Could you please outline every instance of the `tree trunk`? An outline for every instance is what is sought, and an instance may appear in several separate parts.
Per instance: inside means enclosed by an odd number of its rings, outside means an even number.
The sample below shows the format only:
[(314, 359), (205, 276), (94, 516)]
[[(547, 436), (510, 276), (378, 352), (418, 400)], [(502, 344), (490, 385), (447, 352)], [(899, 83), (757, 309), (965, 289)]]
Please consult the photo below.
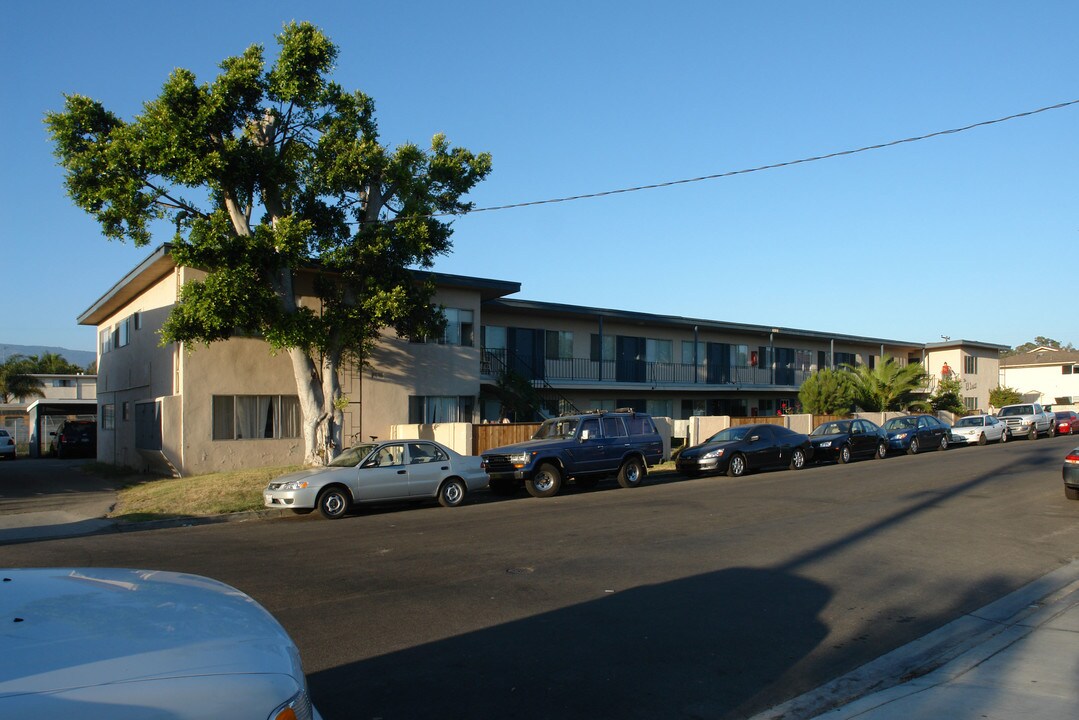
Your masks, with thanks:
[(304, 442), (304, 464), (312, 466), (324, 465), (326, 461), (321, 446), (321, 431), (325, 418), (325, 401), (320, 377), (315, 364), (306, 352), (298, 348), (289, 348), (288, 353), (292, 362), (302, 419), (302, 427)]

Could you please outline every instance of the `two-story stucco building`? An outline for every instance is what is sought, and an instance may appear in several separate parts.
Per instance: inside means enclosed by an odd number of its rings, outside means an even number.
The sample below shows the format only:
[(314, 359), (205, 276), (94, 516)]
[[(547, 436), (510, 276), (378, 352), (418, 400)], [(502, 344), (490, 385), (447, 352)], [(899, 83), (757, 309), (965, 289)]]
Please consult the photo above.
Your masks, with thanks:
[(1017, 389), (1026, 401), (1039, 402), (1045, 405), (1079, 405), (1079, 351), (1041, 347), (1029, 352), (1002, 358), (1000, 362), (1000, 385)]
[[(815, 331), (510, 299), (521, 287), (514, 282), (422, 272), (436, 284), (435, 302), (444, 308), (448, 321), (444, 336), (416, 342), (385, 332), (363, 367), (347, 367), (341, 384), (348, 403), (344, 413), (344, 443), (375, 436), (389, 438), (391, 425), (496, 421), (504, 419), (496, 388), (509, 371), (534, 387), (546, 412), (629, 407), (676, 419), (699, 415), (771, 415), (795, 408), (800, 384), (817, 369), (858, 363), (872, 366), (886, 355), (935, 367), (946, 361), (965, 368), (969, 357), (977, 358), (969, 386), (971, 407), (987, 407), (1000, 346), (971, 342), (926, 344)], [(272, 355), (266, 342), (241, 336), (203, 348), (160, 343), (158, 332), (186, 282), (203, 276), (200, 270), (177, 266), (163, 245), (79, 316), (79, 323), (98, 327), (99, 458), (108, 462), (189, 473), (303, 461), (299, 408), (291, 363), (284, 354)], [(313, 303), (312, 295), (304, 295), (305, 277), (296, 278), (301, 302)]]

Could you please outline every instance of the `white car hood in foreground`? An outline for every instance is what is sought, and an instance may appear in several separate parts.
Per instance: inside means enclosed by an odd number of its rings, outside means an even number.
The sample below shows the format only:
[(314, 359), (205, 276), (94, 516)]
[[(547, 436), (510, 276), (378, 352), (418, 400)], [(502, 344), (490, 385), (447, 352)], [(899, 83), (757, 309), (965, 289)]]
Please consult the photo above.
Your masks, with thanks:
[(268, 718), (273, 710), (306, 686), (297, 648), (277, 621), (250, 597), (222, 583), (200, 576), (167, 572), (120, 569), (0, 569), (0, 717), (189, 718), (201, 717)]

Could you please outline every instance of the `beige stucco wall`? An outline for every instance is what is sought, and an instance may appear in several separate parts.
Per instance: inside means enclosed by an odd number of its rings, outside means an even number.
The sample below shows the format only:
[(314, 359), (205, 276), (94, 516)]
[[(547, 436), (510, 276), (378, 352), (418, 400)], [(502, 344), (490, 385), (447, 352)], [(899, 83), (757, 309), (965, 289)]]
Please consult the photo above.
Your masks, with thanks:
[[(989, 393), (999, 385), (999, 353), (993, 349), (965, 346), (927, 350), (925, 365), (930, 375), (929, 392), (935, 392), (945, 364), (960, 381), (962, 385), (962, 396), (976, 398), (977, 409), (987, 411), (989, 407)], [(967, 357), (976, 357), (976, 373), (965, 373), (965, 361)]]

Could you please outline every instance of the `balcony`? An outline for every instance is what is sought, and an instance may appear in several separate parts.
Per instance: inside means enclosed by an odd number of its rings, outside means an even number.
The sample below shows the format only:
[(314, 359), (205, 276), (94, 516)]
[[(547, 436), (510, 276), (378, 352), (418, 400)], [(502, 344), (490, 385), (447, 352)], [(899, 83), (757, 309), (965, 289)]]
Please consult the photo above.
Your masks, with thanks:
[(534, 383), (553, 386), (613, 384), (627, 384), (661, 386), (673, 389), (704, 386), (732, 387), (799, 387), (813, 371), (785, 367), (761, 368), (746, 366), (702, 365), (662, 362), (652, 362), (634, 359), (596, 361), (584, 358), (544, 359), (535, 364), (501, 349), (484, 349), (481, 354), (481, 377), (494, 378), (505, 369), (511, 369)]

